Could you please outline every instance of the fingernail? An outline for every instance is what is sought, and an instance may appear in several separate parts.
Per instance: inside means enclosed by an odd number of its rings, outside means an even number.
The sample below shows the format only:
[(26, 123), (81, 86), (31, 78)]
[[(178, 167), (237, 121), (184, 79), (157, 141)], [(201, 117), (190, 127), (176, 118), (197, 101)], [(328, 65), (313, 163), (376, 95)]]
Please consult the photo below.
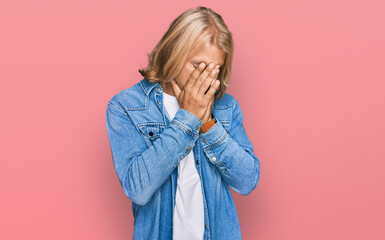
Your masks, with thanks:
[(214, 66), (214, 64), (212, 63), (211, 64), (210, 62), (209, 67), (211, 70)]
[(202, 62), (199, 66), (201, 69), (205, 67), (205, 64), (203, 63)]

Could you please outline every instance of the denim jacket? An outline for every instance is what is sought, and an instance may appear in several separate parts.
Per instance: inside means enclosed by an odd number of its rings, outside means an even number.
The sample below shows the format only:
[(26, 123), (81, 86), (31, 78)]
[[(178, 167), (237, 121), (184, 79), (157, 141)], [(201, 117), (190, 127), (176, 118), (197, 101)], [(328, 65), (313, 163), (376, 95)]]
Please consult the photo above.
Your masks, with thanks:
[(163, 89), (159, 83), (153, 83), (144, 78), (136, 84), (114, 95), (108, 103), (106, 113), (106, 126), (110, 144), (113, 162), (119, 180), (125, 194), (132, 202), (132, 208), (134, 219), (134, 240), (155, 240), (172, 239), (173, 221), (173, 215), (177, 185), (178, 164), (189, 152), (193, 150), (196, 169), (201, 179), (204, 208), (204, 239), (223, 240), (232, 240), (241, 239), (241, 231), (235, 205), (229, 187), (239, 194), (248, 195), (257, 185), (260, 175), (260, 163), (253, 151), (253, 146), (246, 134), (243, 124), (243, 114), (237, 101), (234, 97), (227, 93), (213, 104), (212, 113), (217, 121), (207, 132), (199, 133), (200, 126), (204, 123), (192, 113), (182, 108), (179, 109), (171, 122), (163, 103)]

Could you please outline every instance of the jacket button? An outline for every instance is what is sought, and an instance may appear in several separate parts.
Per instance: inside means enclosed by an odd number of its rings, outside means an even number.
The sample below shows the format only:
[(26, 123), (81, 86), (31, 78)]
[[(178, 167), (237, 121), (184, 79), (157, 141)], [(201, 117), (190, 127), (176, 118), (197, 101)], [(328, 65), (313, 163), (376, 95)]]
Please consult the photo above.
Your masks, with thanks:
[(199, 164), (199, 160), (196, 160), (196, 164)]
[(214, 163), (216, 161), (216, 157), (214, 157), (211, 159)]
[(152, 136), (153, 136), (153, 132), (149, 132), (149, 135)]
[(205, 228), (208, 229), (207, 223), (206, 225), (205, 223)]
[(188, 147), (187, 150), (190, 151), (191, 149), (191, 147)]

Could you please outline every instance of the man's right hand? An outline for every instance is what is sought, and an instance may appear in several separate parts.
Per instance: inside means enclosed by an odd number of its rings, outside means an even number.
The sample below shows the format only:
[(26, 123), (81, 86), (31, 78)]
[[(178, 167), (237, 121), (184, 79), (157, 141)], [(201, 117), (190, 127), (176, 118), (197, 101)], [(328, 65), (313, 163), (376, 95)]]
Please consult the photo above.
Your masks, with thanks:
[(214, 95), (220, 84), (220, 81), (216, 79), (219, 69), (219, 65), (214, 68), (214, 64), (212, 62), (212, 66), (210, 69), (210, 64), (205, 69), (205, 64), (201, 63), (192, 73), (187, 81), (181, 90), (174, 80), (171, 80), (171, 84), (173, 88), (175, 94), (180, 108), (187, 110), (192, 113), (197, 117), (202, 120), (205, 115), (207, 108), (211, 106), (210, 102), (214, 97)]

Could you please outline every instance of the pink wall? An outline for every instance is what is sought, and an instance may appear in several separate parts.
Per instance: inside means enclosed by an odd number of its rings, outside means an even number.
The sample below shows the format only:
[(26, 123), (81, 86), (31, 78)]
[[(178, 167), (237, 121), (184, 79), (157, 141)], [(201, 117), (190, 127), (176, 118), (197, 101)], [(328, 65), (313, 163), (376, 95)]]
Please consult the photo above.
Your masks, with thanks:
[(261, 162), (261, 179), (256, 189), (247, 197), (232, 192), (236, 203), (244, 239), (280, 240), (285, 239), (385, 239), (384, 223), (385, 219), (385, 96), (385, 35), (384, 18), (385, 2), (380, 0), (356, 1), (327, 0), (323, 1), (199, 1), (193, 2), (165, 1), (45, 1), (3, 1), (0, 6), (0, 48), (1, 158), (0, 173), (1, 205), (0, 239), (130, 239), (133, 232), (133, 220), (130, 200), (124, 195), (114, 170), (105, 125), (106, 102), (116, 93), (137, 83), (142, 78), (137, 70), (147, 63), (146, 55), (155, 45), (175, 17), (188, 8), (198, 6), (199, 2), (219, 12), (224, 18), (234, 35), (235, 47), (234, 71), (229, 92), (239, 100), (245, 116), (244, 124)]

